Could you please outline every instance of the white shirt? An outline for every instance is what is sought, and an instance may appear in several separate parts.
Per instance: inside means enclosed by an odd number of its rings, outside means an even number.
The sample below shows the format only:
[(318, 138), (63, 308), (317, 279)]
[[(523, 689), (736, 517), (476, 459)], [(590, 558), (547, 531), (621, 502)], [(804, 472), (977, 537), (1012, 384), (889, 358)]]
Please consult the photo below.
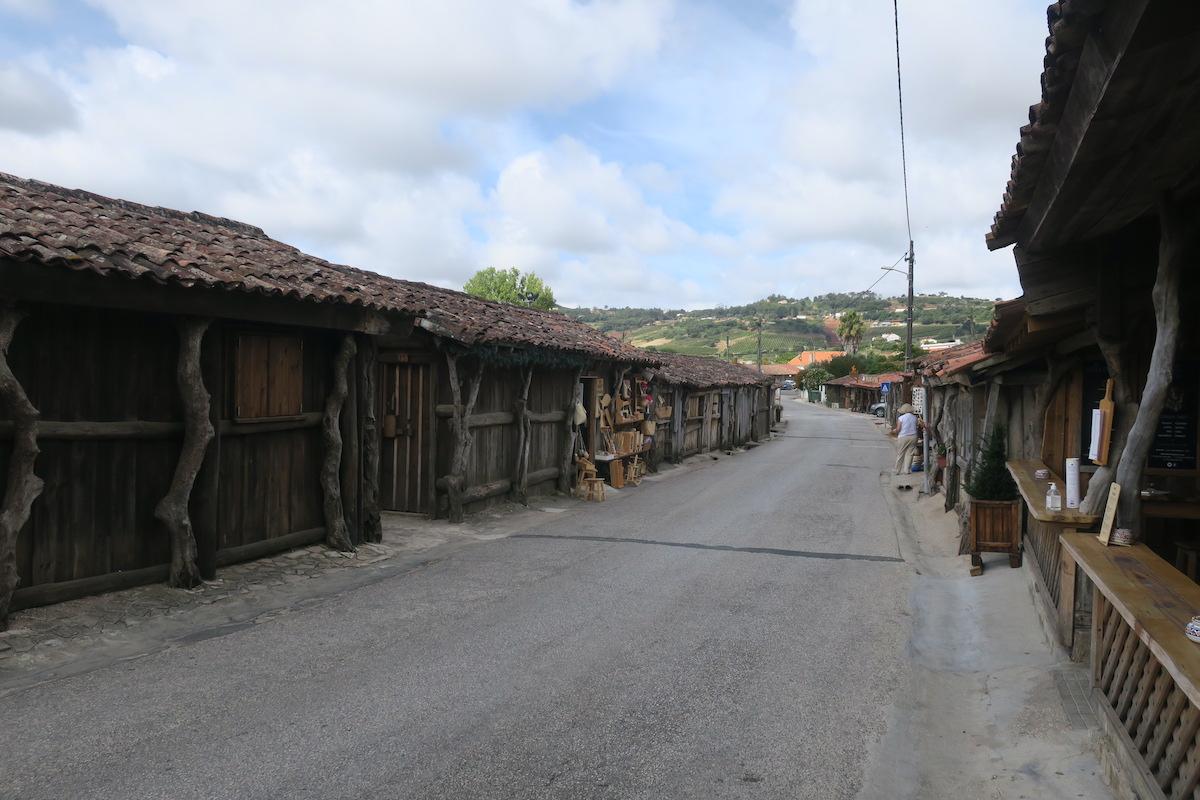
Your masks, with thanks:
[(898, 420), (899, 426), (898, 437), (917, 436), (918, 419), (916, 415), (911, 413), (907, 413), (900, 416)]

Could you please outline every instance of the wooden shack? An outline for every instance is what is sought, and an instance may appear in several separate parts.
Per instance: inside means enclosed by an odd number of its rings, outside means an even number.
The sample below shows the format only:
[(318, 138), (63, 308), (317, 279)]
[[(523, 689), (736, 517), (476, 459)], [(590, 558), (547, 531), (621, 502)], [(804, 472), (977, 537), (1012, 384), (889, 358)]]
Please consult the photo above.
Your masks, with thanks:
[(678, 461), (691, 455), (717, 449), (731, 449), (752, 441), (762, 441), (770, 436), (773, 376), (761, 374), (754, 368), (708, 357), (666, 353), (656, 353), (663, 363), (652, 375), (655, 416), (658, 422), (655, 456), (658, 460)]
[[(1200, 250), (1200, 6), (1168, 0), (1063, 2), (1051, 4), (1041, 100), (1029, 110), (1002, 204), (986, 242), (992, 250), (1012, 245), (1024, 297), (998, 307), (969, 391), (977, 420), (1009, 423), (1010, 469), (1025, 500), (1026, 552), (1063, 644), (1089, 662), (1093, 689), (1115, 787), (1124, 797), (1194, 797), (1200, 776), (1200, 661), (1183, 628), (1200, 606), (1197, 565), (1200, 542), (1200, 368), (1200, 320), (1189, 312), (1200, 294), (1196, 270), (1190, 269)], [(1081, 506), (1047, 511), (1039, 467), (1062, 482), (1067, 458), (1081, 459)], [(1119, 486), (1114, 527), (1128, 530), (1137, 542), (1131, 547), (1108, 547), (1096, 537), (1113, 482)], [(1106, 447), (1092, 449), (1093, 419)], [(1111, 385), (1112, 407), (1103, 400)]]
[(218, 566), (321, 540), (342, 550), (379, 537), (381, 508), (460, 516), (495, 497), (571, 487), (571, 425), (581, 372), (656, 363), (652, 357), (559, 314), (521, 309), (326, 262), (270, 238), (257, 227), (206, 215), (152, 207), (0, 174), (0, 468), (6, 476), (0, 519), (0, 625), (11, 609), (162, 579), (183, 587), (213, 576)]

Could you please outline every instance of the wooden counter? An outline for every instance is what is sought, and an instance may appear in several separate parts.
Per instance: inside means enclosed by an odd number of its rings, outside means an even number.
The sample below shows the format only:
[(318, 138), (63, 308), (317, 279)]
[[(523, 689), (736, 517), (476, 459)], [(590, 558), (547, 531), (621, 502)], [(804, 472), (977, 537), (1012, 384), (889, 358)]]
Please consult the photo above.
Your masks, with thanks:
[(1200, 706), (1200, 645), (1185, 638), (1184, 629), (1191, 617), (1200, 613), (1200, 587), (1143, 544), (1105, 547), (1093, 534), (1070, 531), (1059, 536), (1064, 551), (1089, 577), (1099, 591), (1170, 675), (1195, 706)]
[[(1066, 508), (1066, 494), (1065, 481), (1051, 471), (1048, 479), (1040, 479), (1035, 477), (1036, 470), (1047, 469), (1046, 464), (1036, 460), (1013, 460), (1006, 463), (1008, 470), (1012, 476), (1031, 516), (1044, 523), (1068, 525), (1077, 528), (1088, 528), (1098, 524), (1100, 516), (1085, 514), (1077, 509)], [(1045, 497), (1047, 484), (1052, 481), (1057, 486), (1063, 499), (1063, 510), (1058, 512), (1052, 512), (1045, 508)]]

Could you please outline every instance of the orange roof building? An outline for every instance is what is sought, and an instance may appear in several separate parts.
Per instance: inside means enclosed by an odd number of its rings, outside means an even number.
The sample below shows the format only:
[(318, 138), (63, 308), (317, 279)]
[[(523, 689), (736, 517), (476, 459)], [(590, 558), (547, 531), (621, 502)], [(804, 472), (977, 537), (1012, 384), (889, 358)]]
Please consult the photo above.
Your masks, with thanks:
[(787, 363), (789, 364), (804, 369), (810, 366), (826, 363), (836, 357), (844, 354), (843, 350), (813, 350), (801, 352)]

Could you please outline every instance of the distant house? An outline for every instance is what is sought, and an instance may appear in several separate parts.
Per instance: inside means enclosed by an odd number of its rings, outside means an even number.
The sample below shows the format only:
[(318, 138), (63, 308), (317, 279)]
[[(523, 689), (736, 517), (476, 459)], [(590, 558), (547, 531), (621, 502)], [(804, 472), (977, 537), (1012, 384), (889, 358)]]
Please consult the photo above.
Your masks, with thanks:
[(788, 365), (802, 369), (806, 369), (810, 366), (826, 363), (835, 357), (845, 354), (840, 350), (814, 350), (810, 351), (804, 351), (800, 353), (788, 362)]
[(773, 379), (774, 384), (777, 386), (783, 383), (783, 381), (789, 378), (798, 381), (798, 375), (801, 369), (793, 364), (790, 363), (786, 364), (764, 364), (762, 367), (762, 374)]
[(901, 337), (897, 334), (890, 333), (886, 333), (876, 338), (881, 339), (886, 342), (896, 342), (900, 341)]
[(922, 342), (922, 348), (928, 352), (937, 352), (947, 350), (958, 346), (962, 344), (962, 342), (958, 340), (954, 340), (947, 342)]

